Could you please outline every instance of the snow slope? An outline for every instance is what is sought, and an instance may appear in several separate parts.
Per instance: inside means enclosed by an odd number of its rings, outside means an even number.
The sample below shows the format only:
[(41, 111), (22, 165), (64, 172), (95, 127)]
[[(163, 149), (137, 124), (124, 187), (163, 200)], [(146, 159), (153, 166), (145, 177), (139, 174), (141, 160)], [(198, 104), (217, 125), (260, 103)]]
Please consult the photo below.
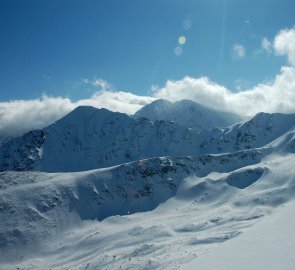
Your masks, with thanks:
[(276, 210), (272, 216), (266, 218), (239, 237), (220, 246), (205, 255), (183, 267), (182, 270), (193, 270), (197, 269), (208, 270), (216, 269), (223, 270), (234, 270), (238, 269), (243, 270), (251, 270), (255, 269), (266, 270), (275, 270), (279, 269), (290, 270), (294, 270), (295, 261), (295, 257), (294, 253), (295, 249), (295, 233), (294, 229), (295, 225), (295, 219), (294, 215), (295, 209), (295, 203), (291, 202), (281, 209)]
[[(139, 161), (110, 168), (76, 173), (5, 172), (1, 174), (1, 228), (1, 256), (0, 260), (2, 269), (79, 269), (177, 269), (194, 259), (202, 256), (228, 240), (237, 237), (246, 232), (264, 216), (270, 215), (275, 209), (293, 200), (295, 192), (295, 175), (293, 169), (295, 158), (293, 153), (284, 151), (279, 154), (276, 148), (278, 141), (264, 149), (243, 151), (233, 154), (209, 155), (200, 157), (160, 158)], [(245, 184), (237, 187), (231, 183), (232, 179)], [(288, 135), (279, 139), (284, 141)]]
[(20, 249), (34, 247), (48, 237), (56, 233), (57, 229), (63, 226), (74, 218), (85, 220), (93, 219), (102, 220), (113, 215), (125, 215), (129, 212), (133, 213), (138, 212), (149, 211), (176, 194), (177, 188), (185, 177), (192, 175), (204, 176), (208, 174), (213, 168), (221, 172), (239, 168), (242, 164), (247, 165), (259, 162), (262, 156), (258, 151), (247, 151), (239, 153), (216, 156), (205, 156), (193, 158), (186, 157), (180, 158), (159, 158), (148, 160), (143, 160), (106, 169), (74, 173), (60, 173), (50, 174), (34, 172), (3, 172), (1, 176), (0, 205), (1, 209), (0, 216), (0, 238), (2, 242), (0, 249), (3, 258), (14, 258)]
[(42, 130), (32, 131), (20, 137), (12, 139), (0, 147), (0, 171), (14, 170), (19, 171), (26, 171), (31, 170), (49, 172), (75, 172), (106, 167), (147, 158), (163, 156), (186, 156), (230, 152), (261, 147), (269, 143), (285, 133), (294, 129), (295, 123), (295, 114), (286, 115), (282, 114), (259, 114), (250, 120), (227, 128), (198, 131), (169, 121), (152, 121), (142, 118), (135, 120), (124, 114), (111, 112), (104, 109), (97, 109), (90, 107), (79, 107), (52, 125)]
[(143, 117), (153, 121), (160, 120), (168, 120), (173, 121), (179, 124), (199, 130), (205, 129), (209, 129), (219, 127), (225, 127), (235, 123), (242, 120), (240, 117), (234, 114), (219, 111), (211, 109), (193, 101), (189, 100), (184, 100), (178, 101), (173, 103), (167, 100), (159, 99), (145, 106), (135, 113), (133, 117), (135, 118), (139, 118)]

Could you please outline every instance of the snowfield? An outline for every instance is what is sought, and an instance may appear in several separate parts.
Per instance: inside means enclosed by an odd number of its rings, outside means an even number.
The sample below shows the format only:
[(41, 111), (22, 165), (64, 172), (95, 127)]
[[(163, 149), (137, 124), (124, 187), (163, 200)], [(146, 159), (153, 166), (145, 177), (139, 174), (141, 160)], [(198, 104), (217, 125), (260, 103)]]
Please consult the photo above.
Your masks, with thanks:
[(275, 269), (294, 270), (295, 258), (294, 252), (295, 248), (295, 234), (294, 230), (295, 222), (294, 214), (295, 208), (295, 203), (291, 202), (285, 206), (285, 205), (275, 211), (272, 216), (266, 218), (239, 237), (222, 245), (182, 268), (184, 270), (191, 270), (198, 269), (209, 270), (213, 269), (226, 270), (235, 270), (233, 269), (248, 270), (257, 269), (264, 270)]
[[(99, 121), (97, 114), (92, 109), (85, 114), (83, 107), (83, 114), (79, 116), (78, 132), (75, 128), (73, 114), (66, 116), (66, 126), (63, 119), (43, 131), (34, 131), (1, 146), (2, 155), (10, 154), (9, 166), (14, 164), (14, 149), (23, 149), (22, 156), (26, 161), (30, 152), (32, 163), (22, 163), (24, 171), (10, 171), (2, 169), (0, 176), (0, 269), (163, 269), (268, 269), (294, 269), (295, 235), (293, 231), (295, 220), (293, 216), (295, 204), (295, 144), (294, 115), (260, 114), (248, 121), (223, 129), (195, 132), (197, 138), (207, 138), (206, 152), (197, 148), (195, 155), (174, 155), (174, 151), (184, 150), (180, 140), (176, 148), (170, 148), (173, 154), (135, 160), (100, 169), (82, 170), (87, 164), (86, 160), (74, 170), (74, 161), (59, 164), (63, 170), (38, 171), (36, 166), (47, 168), (43, 143), (63, 142), (57, 134), (64, 134), (64, 127), (70, 126), (74, 137), (68, 134), (66, 148), (76, 144), (71, 141), (79, 133), (80, 149), (77, 153), (83, 155), (92, 151), (85, 146), (86, 141), (95, 143), (94, 136), (81, 140), (85, 134), (92, 134), (91, 130), (98, 130), (94, 120)], [(182, 138), (190, 131), (186, 127), (174, 126), (173, 132)], [(136, 125), (142, 120), (134, 120), (123, 115), (124, 120)], [(101, 110), (99, 115), (108, 115), (108, 122), (113, 115)], [(20, 153), (16, 150), (15, 163), (19, 162)], [(144, 120), (150, 128), (156, 124)], [(119, 153), (115, 152), (118, 160), (124, 159)], [(216, 134), (209, 138), (201, 134)], [(88, 120), (88, 113), (96, 115)], [(200, 144), (198, 139), (191, 147)], [(59, 151), (58, 145), (53, 151)], [(122, 153), (126, 151), (124, 143)], [(136, 139), (130, 137), (129, 142)], [(137, 141), (136, 145), (143, 146)]]

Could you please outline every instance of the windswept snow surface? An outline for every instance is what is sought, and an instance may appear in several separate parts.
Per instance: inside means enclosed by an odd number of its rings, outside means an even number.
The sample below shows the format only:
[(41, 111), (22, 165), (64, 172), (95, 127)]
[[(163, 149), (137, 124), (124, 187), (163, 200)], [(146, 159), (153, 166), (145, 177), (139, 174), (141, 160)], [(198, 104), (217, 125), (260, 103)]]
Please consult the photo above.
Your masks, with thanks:
[(264, 270), (275, 270), (279, 269), (288, 270), (293, 270), (295, 265), (295, 215), (295, 203), (291, 202), (282, 208), (276, 210), (272, 216), (266, 218), (239, 237), (220, 246), (214, 249), (209, 253), (190, 263), (181, 269), (186, 270), (197, 270), (195, 269), (210, 270), (214, 269), (223, 270), (251, 270), (255, 269)]
[[(1, 269), (88, 269), (178, 269), (192, 260), (201, 257), (225, 241), (237, 237), (251, 226), (257, 224), (262, 217), (270, 215), (274, 211), (294, 199), (295, 189), (295, 175), (293, 171), (295, 157), (292, 153), (281, 155), (271, 154), (267, 157), (252, 150), (236, 154), (209, 156), (198, 158), (162, 158), (141, 161), (111, 168), (79, 173), (67, 173), (51, 174), (34, 172), (20, 173), (10, 172), (2, 173), (1, 200)], [(227, 183), (232, 175), (237, 175), (237, 181), (245, 181), (258, 171), (260, 177), (243, 189), (232, 186)]]

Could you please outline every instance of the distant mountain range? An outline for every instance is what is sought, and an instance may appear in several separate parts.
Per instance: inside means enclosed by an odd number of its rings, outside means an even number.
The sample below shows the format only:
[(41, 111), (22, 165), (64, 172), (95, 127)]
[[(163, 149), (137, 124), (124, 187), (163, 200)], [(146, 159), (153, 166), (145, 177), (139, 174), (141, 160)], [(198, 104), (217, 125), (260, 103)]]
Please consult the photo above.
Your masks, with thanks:
[[(294, 127), (295, 123), (295, 115), (273, 114), (260, 113), (250, 120), (227, 127), (207, 129), (195, 129), (170, 120), (156, 120), (152, 121), (145, 118), (130, 117), (125, 114), (112, 112), (105, 109), (98, 109), (91, 107), (79, 107), (55, 123), (41, 130), (34, 130), (19, 137), (10, 139), (0, 147), (0, 171), (12, 170), (21, 171), (32, 170), (50, 172), (67, 172), (82, 171), (110, 166), (146, 158), (166, 156), (193, 156), (214, 153), (232, 152), (247, 149), (255, 148), (264, 146)], [(174, 106), (161, 100), (152, 105), (148, 105), (148, 111), (152, 112), (151, 108), (160, 108), (159, 104), (163, 103)], [(187, 111), (186, 105), (190, 102), (176, 103), (176, 107), (184, 107), (183, 111)], [(211, 111), (207, 116), (203, 113), (203, 118), (212, 119), (211, 124), (215, 121)], [(135, 116), (141, 114), (146, 110), (142, 109)], [(165, 111), (175, 111), (170, 109)], [(179, 104), (187, 104), (184, 106)]]

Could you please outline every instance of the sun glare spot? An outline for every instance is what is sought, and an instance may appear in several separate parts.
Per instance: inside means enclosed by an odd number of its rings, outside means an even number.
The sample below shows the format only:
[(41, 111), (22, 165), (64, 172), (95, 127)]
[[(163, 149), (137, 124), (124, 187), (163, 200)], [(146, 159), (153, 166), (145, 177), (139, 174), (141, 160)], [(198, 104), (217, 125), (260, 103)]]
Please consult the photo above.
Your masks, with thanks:
[(186, 37), (184, 36), (180, 36), (178, 39), (178, 41), (180, 45), (184, 45), (186, 42)]

